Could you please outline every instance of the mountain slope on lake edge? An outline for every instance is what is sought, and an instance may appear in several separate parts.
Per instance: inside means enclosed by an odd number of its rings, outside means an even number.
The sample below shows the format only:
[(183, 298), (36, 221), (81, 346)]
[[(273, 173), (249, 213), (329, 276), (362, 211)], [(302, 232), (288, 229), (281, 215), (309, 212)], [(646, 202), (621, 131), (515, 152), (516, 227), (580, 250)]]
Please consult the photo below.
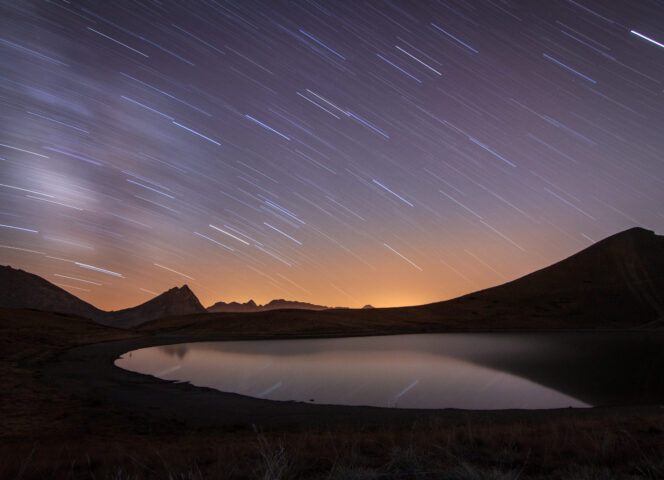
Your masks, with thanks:
[(483, 317), (487, 327), (499, 328), (506, 323), (515, 322), (524, 326), (549, 327), (556, 323), (561, 327), (574, 328), (601, 325), (608, 327), (629, 325), (642, 326), (664, 323), (664, 237), (642, 228), (632, 228), (609, 237), (557, 263), (510, 282), (444, 302), (420, 306), (435, 315), (466, 317), (470, 322), (474, 318)]

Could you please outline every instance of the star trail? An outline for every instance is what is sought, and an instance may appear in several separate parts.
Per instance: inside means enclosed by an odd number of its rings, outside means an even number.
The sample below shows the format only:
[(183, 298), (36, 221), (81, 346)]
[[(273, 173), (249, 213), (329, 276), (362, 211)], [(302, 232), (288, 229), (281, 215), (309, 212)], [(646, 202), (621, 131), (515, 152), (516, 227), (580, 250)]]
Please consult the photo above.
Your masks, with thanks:
[(664, 5), (658, 0), (633, 2), (553, 0), (546, 2), (500, 0), (400, 1), (119, 1), (31, 0), (0, 3), (0, 262), (40, 275), (103, 309), (118, 309), (138, 304), (171, 287), (188, 283), (206, 306), (220, 300), (266, 302), (275, 297), (335, 306), (396, 306), (438, 301), (504, 282), (553, 263), (613, 233), (636, 225), (664, 232)]

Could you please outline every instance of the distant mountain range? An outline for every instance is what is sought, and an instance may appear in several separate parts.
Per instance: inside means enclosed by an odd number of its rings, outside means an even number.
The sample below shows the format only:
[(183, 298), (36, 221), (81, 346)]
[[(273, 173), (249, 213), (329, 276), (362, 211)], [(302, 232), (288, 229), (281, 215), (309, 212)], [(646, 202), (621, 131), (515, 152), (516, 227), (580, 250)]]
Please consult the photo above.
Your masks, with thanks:
[(232, 302), (228, 303), (220, 301), (211, 306), (206, 309), (208, 313), (227, 312), (231, 312), (235, 313), (267, 311), (281, 309), (323, 310), (331, 308), (329, 307), (303, 302), (280, 299), (275, 299), (264, 305), (257, 305), (252, 299), (245, 303)]
[(187, 285), (173, 288), (138, 306), (116, 311), (103, 311), (84, 301), (39, 276), (8, 266), (0, 266), (0, 306), (15, 308), (28, 308), (45, 311), (70, 314), (91, 319), (102, 324), (123, 327), (132, 327), (151, 320), (167, 317), (213, 312), (254, 312), (284, 309), (323, 310), (329, 307), (302, 302), (277, 299), (263, 305), (258, 305), (252, 300), (245, 303), (229, 302), (231, 303), (218, 302), (207, 309), (203, 307), (196, 296)]
[[(453, 330), (547, 328), (608, 328), (664, 326), (664, 237), (642, 228), (633, 228), (607, 238), (562, 261), (510, 282), (451, 300), (413, 307), (375, 309), (368, 305), (358, 310), (336, 309), (296, 301), (274, 300), (263, 306), (255, 303), (219, 302), (206, 310), (187, 286), (172, 289), (136, 307), (112, 312), (102, 311), (38, 276), (6, 266), (0, 268), (0, 307), (26, 308), (77, 315), (105, 324), (122, 327), (132, 327), (157, 319), (208, 313), (194, 320), (202, 330), (208, 322), (213, 330), (218, 323), (214, 316), (220, 312), (264, 312), (287, 309), (300, 310), (280, 317), (311, 322), (305, 310), (325, 310), (314, 313), (320, 321), (329, 321), (338, 326), (347, 320), (354, 329), (363, 324), (369, 331), (372, 325), (403, 325), (422, 331), (438, 330), (443, 327)], [(192, 322), (182, 319), (183, 324)]]

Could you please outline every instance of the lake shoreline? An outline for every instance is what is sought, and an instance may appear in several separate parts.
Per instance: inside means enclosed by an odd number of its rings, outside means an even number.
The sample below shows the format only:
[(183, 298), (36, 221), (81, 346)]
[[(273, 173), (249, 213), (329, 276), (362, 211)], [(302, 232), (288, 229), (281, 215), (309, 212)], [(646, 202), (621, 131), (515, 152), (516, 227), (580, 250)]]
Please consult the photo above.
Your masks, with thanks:
[[(462, 421), (501, 423), (528, 420), (601, 417), (610, 413), (650, 412), (658, 413), (662, 410), (660, 405), (622, 406), (605, 406), (585, 408), (483, 410), (443, 409), (400, 409), (380, 407), (329, 405), (290, 401), (265, 400), (188, 384), (175, 382), (124, 370), (114, 365), (115, 359), (129, 351), (144, 348), (194, 342), (339, 338), (348, 337), (340, 334), (316, 335), (303, 334), (283, 335), (169, 335), (143, 336), (131, 339), (85, 345), (69, 349), (43, 365), (41, 369), (48, 382), (75, 394), (124, 409), (131, 409), (132, 413), (182, 422), (197, 427), (220, 427), (257, 425), (265, 429), (284, 428), (309, 428), (340, 424), (374, 426), (389, 424), (405, 424), (435, 417), (439, 421), (455, 423)], [(502, 333), (544, 333), (535, 330)], [(462, 332), (465, 333), (491, 333), (486, 331)], [(351, 335), (355, 336), (380, 336), (376, 335)], [(608, 333), (616, 330), (600, 330)]]

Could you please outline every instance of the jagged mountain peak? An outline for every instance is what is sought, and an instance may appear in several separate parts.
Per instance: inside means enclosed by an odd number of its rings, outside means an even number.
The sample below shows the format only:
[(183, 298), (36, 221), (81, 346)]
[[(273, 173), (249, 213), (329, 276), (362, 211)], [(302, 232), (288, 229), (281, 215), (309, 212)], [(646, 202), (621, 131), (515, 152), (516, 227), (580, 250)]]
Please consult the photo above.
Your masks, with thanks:
[(179, 315), (184, 315), (202, 313), (206, 311), (192, 290), (186, 284), (181, 287), (174, 287), (146, 302), (135, 307), (113, 312), (109, 312), (108, 317), (101, 321), (104, 323), (108, 323), (119, 326), (134, 326), (147, 321), (163, 317)]

